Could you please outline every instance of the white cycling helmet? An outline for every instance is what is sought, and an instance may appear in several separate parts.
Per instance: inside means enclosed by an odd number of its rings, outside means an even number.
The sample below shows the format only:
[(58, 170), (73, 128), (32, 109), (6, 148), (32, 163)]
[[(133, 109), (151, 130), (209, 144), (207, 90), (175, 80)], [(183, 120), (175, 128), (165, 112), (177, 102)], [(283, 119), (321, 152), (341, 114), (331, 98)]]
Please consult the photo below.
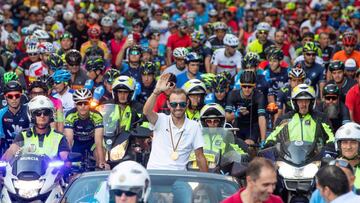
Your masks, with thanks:
[(114, 84), (113, 82), (112, 87), (113, 91), (118, 91), (116, 90), (123, 89), (128, 91), (132, 91), (131, 92), (135, 90), (135, 86), (136, 80), (131, 77), (123, 75), (115, 79)]
[(238, 37), (234, 36), (236, 35), (230, 34), (226, 34), (223, 40), (224, 45), (225, 45), (229, 46), (234, 47), (239, 45), (239, 41)]
[(197, 79), (192, 79), (188, 81), (182, 86), (182, 89), (184, 89), (187, 95), (192, 94), (205, 94), (206, 92), (206, 87), (204, 83), (201, 80)]
[(71, 21), (73, 19), (74, 15), (74, 13), (70, 11), (66, 11), (65, 13), (64, 11), (63, 18), (65, 21)]
[(173, 56), (176, 58), (185, 58), (188, 53), (189, 53), (188, 49), (187, 49), (183, 47), (177, 47), (179, 48), (175, 48), (173, 52)]
[(296, 101), (295, 100), (303, 99), (307, 99), (311, 101), (309, 107), (313, 107), (311, 108), (314, 109), (316, 105), (315, 98), (316, 98), (316, 94), (314, 89), (312, 86), (305, 84), (298, 84), (291, 92), (291, 104), (293, 109), (297, 112), (298, 112), (299, 108)]
[(355, 140), (359, 142), (360, 144), (360, 125), (354, 122), (350, 122), (343, 125), (336, 131), (335, 136), (335, 149), (338, 151), (340, 151), (340, 144), (339, 142), (343, 140)]
[(271, 28), (271, 27), (268, 23), (264, 22), (262, 22), (258, 24), (256, 28), (256, 31), (265, 31), (269, 32)]
[(117, 194), (118, 191), (126, 191), (134, 193), (137, 195), (137, 202), (147, 202), (150, 194), (151, 188), (151, 184), (150, 177), (146, 169), (140, 164), (134, 161), (126, 161), (122, 162), (112, 169), (107, 182), (110, 194)]
[(83, 101), (88, 101), (92, 98), (92, 94), (90, 90), (86, 88), (82, 88), (77, 90), (73, 93), (72, 97), (73, 95), (73, 101), (76, 103)]
[(225, 112), (224, 108), (220, 105), (216, 103), (211, 103), (204, 105), (200, 112), (200, 122), (202, 127), (208, 127), (206, 123), (206, 119), (215, 118), (221, 119), (220, 120), (219, 127), (224, 127), (225, 125)]
[(26, 45), (26, 53), (31, 54), (35, 53), (39, 53), (38, 47), (38, 43), (30, 43)]
[(49, 15), (44, 18), (44, 23), (48, 25), (51, 25), (55, 23), (56, 21), (54, 17)]
[(113, 25), (113, 21), (111, 17), (109, 16), (104, 16), (101, 20), (101, 24), (102, 26), (111, 27)]
[(36, 110), (39, 110), (48, 109), (52, 111), (52, 117), (55, 112), (55, 109), (53, 103), (48, 97), (41, 95), (35, 97), (29, 101), (28, 106), (28, 114), (29, 118), (34, 119), (33, 114)]
[(35, 30), (32, 35), (38, 39), (41, 40), (49, 40), (50, 38), (50, 36), (46, 31), (38, 29), (39, 30)]
[(41, 54), (47, 53), (52, 54), (50, 53), (55, 53), (55, 48), (53, 44), (49, 42), (40, 42), (42, 43), (38, 43), (38, 52)]

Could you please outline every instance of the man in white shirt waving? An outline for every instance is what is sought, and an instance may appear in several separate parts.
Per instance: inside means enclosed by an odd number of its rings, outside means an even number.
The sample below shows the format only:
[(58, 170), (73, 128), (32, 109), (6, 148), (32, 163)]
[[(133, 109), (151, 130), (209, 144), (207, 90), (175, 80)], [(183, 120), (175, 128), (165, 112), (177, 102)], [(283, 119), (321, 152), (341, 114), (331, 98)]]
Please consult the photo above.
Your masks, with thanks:
[(151, 125), (150, 126), (154, 131), (154, 136), (152, 142), (152, 149), (147, 167), (149, 169), (186, 170), (186, 166), (191, 152), (194, 150), (200, 171), (207, 172), (208, 169), (206, 159), (203, 153), (203, 148), (204, 142), (200, 125), (196, 122), (188, 119), (185, 115), (185, 110), (188, 104), (185, 91), (181, 89), (174, 89), (170, 95), (167, 104), (169, 106), (171, 114), (167, 115), (162, 113), (157, 113), (153, 112), (153, 109), (157, 96), (162, 92), (170, 89), (172, 84), (168, 82), (170, 74), (162, 74), (153, 92), (145, 104), (143, 110), (144, 115), (146, 116)]

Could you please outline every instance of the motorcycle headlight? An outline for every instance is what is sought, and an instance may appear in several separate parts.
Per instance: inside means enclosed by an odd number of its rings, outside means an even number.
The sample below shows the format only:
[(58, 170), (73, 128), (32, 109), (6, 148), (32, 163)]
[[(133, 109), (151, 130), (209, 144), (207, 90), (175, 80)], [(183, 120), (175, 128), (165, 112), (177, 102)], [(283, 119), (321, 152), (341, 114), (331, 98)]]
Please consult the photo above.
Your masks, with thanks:
[(279, 174), (283, 177), (289, 179), (310, 179), (314, 177), (317, 172), (319, 168), (317, 164), (315, 163), (311, 163), (302, 167), (296, 167), (281, 161), (278, 161), (277, 164), (279, 167)]
[(34, 197), (38, 195), (39, 190), (43, 187), (45, 180), (34, 180), (30, 181), (18, 180), (14, 180), (13, 183), (15, 188), (18, 189), (18, 193), (21, 197), (29, 199)]

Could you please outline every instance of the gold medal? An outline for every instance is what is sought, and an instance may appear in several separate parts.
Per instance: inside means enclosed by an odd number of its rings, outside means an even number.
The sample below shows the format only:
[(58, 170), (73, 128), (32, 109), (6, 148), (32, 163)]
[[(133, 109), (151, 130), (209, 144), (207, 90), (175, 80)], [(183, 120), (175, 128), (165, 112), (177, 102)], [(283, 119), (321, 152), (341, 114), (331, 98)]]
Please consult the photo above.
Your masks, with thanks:
[(179, 154), (175, 151), (173, 153), (172, 151), (170, 158), (171, 156), (171, 159), (175, 161), (176, 160), (179, 158)]

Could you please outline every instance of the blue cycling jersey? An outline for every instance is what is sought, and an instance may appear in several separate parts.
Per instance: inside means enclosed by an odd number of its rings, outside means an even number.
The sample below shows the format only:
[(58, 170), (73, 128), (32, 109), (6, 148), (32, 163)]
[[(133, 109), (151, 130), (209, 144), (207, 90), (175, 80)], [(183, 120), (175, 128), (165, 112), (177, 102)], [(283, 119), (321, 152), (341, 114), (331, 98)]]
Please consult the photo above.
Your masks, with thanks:
[(9, 110), (8, 106), (5, 107), (0, 110), (0, 138), (4, 138), (9, 141), (12, 141), (18, 133), (19, 133), (24, 129), (25, 129), (29, 128), (30, 122), (27, 112), (27, 107), (26, 105), (22, 105), (19, 110), (16, 114), (14, 114)]
[[(326, 71), (324, 67), (321, 65), (317, 63), (315, 63), (310, 67), (306, 67), (305, 64), (303, 64), (304, 70), (306, 74), (306, 78), (305, 83), (310, 85), (317, 89), (317, 84), (318, 84), (325, 81), (325, 75), (326, 75), (325, 71)], [(305, 63), (303, 60), (301, 63)]]
[(273, 72), (270, 68), (269, 68), (264, 71), (265, 79), (268, 83), (270, 88), (269, 89), (269, 95), (276, 95), (276, 91), (278, 90), (285, 85), (288, 81), (288, 69), (284, 68), (280, 68), (280, 72), (278, 73)]

